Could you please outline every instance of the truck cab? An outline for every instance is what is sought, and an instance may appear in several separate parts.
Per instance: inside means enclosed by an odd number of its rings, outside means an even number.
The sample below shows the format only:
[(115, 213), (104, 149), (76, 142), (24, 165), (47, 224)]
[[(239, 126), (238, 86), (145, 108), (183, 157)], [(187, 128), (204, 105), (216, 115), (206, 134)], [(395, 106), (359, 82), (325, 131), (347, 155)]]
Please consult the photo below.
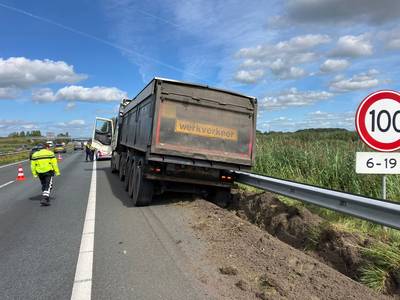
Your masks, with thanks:
[(111, 159), (112, 155), (112, 139), (114, 128), (113, 120), (111, 119), (96, 117), (93, 133), (92, 140), (92, 145), (95, 149), (95, 154), (96, 160), (107, 159)]

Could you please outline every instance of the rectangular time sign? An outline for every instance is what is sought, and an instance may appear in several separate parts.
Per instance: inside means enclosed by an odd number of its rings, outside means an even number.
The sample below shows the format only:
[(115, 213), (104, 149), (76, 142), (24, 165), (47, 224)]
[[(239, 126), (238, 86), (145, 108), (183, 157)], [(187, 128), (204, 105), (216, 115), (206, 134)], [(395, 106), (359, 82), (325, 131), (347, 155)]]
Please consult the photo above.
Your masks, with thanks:
[(396, 152), (395, 153), (387, 152), (356, 152), (356, 173), (363, 174), (400, 174), (400, 153)]

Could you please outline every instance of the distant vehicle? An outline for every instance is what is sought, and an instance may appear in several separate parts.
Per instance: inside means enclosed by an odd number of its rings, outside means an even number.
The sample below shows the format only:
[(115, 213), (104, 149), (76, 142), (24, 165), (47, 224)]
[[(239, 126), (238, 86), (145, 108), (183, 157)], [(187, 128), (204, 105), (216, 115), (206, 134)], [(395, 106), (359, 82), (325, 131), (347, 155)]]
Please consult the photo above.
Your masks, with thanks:
[(38, 151), (45, 148), (43, 144), (39, 144), (33, 147), (32, 148), (30, 152), (30, 159), (31, 159), (33, 154)]
[(74, 150), (83, 150), (84, 146), (82, 142), (74, 142)]
[(47, 141), (46, 144), (49, 145), (50, 148), (53, 148), (54, 146), (54, 145), (53, 141)]
[(111, 171), (117, 172), (134, 205), (150, 205), (154, 193), (160, 194), (166, 191), (172, 191), (196, 193), (222, 204), (227, 204), (231, 199), (231, 190), (234, 180), (234, 170), (249, 170), (254, 162), (254, 148), (256, 133), (257, 99), (234, 92), (201, 85), (160, 78), (155, 78), (133, 99), (123, 99), (120, 105), (119, 113), (116, 119), (97, 119), (92, 141), (106, 145), (112, 145)]
[(65, 153), (67, 152), (65, 147), (61, 144), (56, 144), (54, 148), (54, 153)]

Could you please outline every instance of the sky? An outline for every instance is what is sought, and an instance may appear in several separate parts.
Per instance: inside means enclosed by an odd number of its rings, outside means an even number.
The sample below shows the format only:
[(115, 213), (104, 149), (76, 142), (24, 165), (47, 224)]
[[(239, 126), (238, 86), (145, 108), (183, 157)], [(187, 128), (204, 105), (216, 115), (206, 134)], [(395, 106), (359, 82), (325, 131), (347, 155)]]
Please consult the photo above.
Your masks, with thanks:
[(257, 128), (262, 131), (295, 131), (300, 129), (337, 127), (354, 130), (354, 117), (358, 104), (371, 92), (384, 89), (400, 90), (400, 1), (396, 0), (252, 0), (215, 0), (211, 1), (189, 0), (104, 0), (36, 1), (0, 0), (0, 137), (15, 131), (39, 130), (58, 133), (67, 132), (76, 137), (90, 136), (96, 116), (115, 117), (120, 100), (125, 97), (132, 98), (155, 76), (204, 84), (258, 97), (258, 113)]

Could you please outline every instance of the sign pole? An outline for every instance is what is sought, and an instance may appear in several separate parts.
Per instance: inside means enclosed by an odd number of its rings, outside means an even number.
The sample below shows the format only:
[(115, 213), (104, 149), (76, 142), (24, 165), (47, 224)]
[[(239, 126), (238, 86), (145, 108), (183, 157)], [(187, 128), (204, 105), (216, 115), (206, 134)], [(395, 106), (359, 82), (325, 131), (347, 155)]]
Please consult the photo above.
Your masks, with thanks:
[(386, 186), (387, 177), (388, 176), (384, 175), (382, 177), (382, 199), (385, 200), (387, 199), (387, 195)]

